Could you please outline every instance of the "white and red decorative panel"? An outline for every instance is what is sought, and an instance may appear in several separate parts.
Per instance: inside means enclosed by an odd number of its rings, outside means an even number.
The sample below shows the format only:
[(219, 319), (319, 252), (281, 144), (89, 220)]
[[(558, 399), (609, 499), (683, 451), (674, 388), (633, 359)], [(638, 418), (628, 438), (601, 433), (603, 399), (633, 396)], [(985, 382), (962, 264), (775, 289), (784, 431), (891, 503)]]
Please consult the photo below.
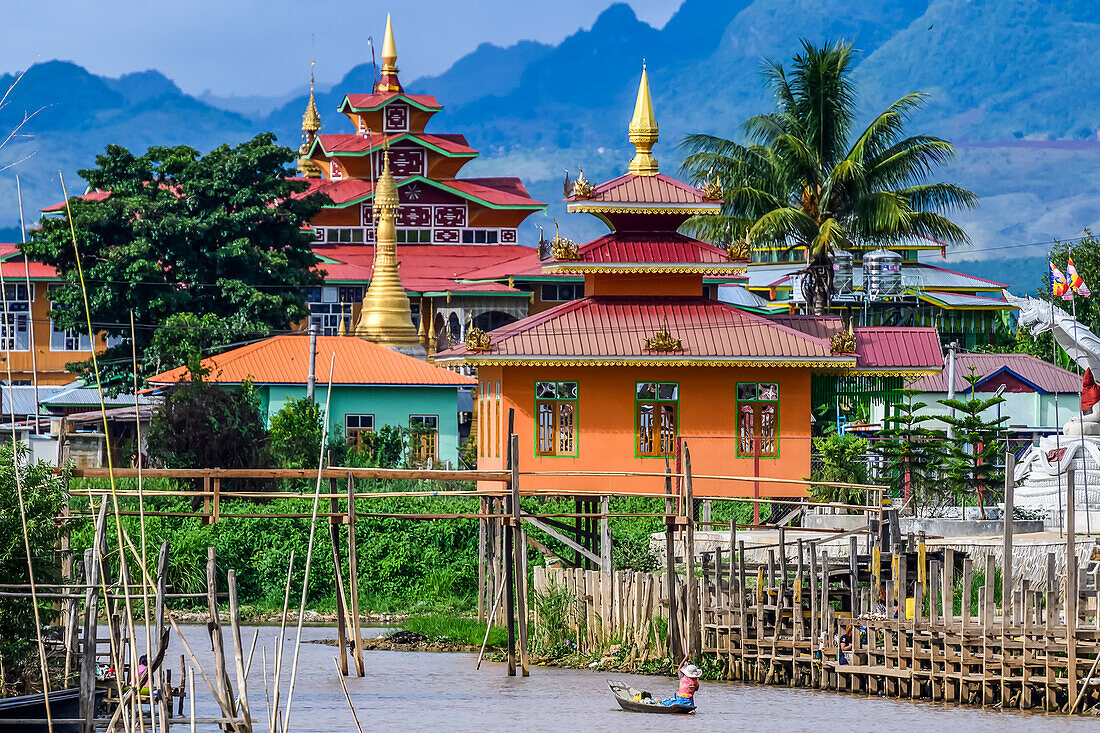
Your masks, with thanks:
[(336, 159), (330, 159), (330, 180), (342, 180), (344, 176), (342, 168)]
[(393, 175), (399, 178), (422, 174), (424, 170), (424, 151), (417, 149), (392, 149), (390, 153), (390, 164)]
[(517, 239), (517, 234), (515, 229), (502, 229), (500, 232), (500, 243), (516, 243)]
[(454, 227), (459, 226), (465, 226), (466, 222), (466, 207), (459, 205), (452, 206), (444, 205), (434, 206), (435, 215), (434, 222), (436, 226)]
[(436, 229), (434, 232), (434, 241), (438, 243), (455, 244), (459, 243), (460, 237), (459, 230), (455, 229)]
[(372, 202), (365, 202), (360, 205), (361, 211), (361, 223), (365, 226), (369, 226), (373, 221), (373, 213)]
[(385, 109), (384, 121), (386, 132), (399, 132), (408, 130), (408, 107), (404, 105), (392, 104)]
[(397, 219), (397, 225), (405, 227), (426, 227), (431, 226), (432, 216), (432, 207), (425, 205), (410, 205), (406, 204), (399, 207)]

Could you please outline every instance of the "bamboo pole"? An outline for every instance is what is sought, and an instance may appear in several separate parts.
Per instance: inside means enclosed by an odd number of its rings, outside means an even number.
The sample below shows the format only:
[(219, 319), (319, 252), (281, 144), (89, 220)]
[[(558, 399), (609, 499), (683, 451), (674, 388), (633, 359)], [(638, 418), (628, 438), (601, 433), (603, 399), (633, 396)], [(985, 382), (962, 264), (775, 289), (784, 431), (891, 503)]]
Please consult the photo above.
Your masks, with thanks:
[(357, 515), (355, 484), (355, 477), (349, 472), (347, 482), (348, 511), (347, 515), (348, 527), (348, 554), (349, 570), (350, 614), (352, 636), (354, 644), (353, 657), (357, 676), (362, 678), (365, 674), (365, 665), (363, 655), (363, 647), (360, 614), (357, 546), (357, 528), (356, 521)]
[(357, 729), (359, 733), (363, 733), (363, 728), (351, 699), (344, 677), (346, 676), (346, 669), (342, 670), (340, 662), (335, 656), (333, 660), (337, 669), (339, 680)]
[(685, 480), (684, 481), (684, 493), (686, 519), (685, 532), (685, 548), (687, 599), (686, 613), (687, 625), (686, 634), (688, 642), (688, 655), (695, 659), (701, 652), (701, 639), (699, 599), (695, 573), (695, 544), (694, 540), (695, 508), (692, 486), (691, 459), (688, 445), (685, 440), (682, 445)]

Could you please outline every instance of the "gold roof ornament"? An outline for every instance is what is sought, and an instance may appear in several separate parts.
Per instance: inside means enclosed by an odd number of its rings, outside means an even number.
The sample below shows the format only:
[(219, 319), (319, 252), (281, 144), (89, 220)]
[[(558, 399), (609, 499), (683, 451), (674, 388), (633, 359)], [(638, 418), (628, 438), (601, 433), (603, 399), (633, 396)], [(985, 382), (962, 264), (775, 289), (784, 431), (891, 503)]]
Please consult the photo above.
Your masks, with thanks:
[(594, 194), (594, 188), (590, 182), (586, 179), (583, 173), (583, 169), (578, 166), (579, 176), (573, 183), (572, 190), (572, 197), (580, 199), (586, 199), (591, 198)]
[(629, 173), (642, 176), (652, 176), (658, 174), (658, 164), (652, 153), (653, 146), (658, 141), (659, 129), (655, 118), (649, 86), (646, 66), (643, 59), (643, 68), (633, 116), (628, 128), (628, 139), (635, 147), (635, 154), (628, 168)]
[(472, 326), (467, 332), (465, 341), (465, 345), (468, 351), (488, 351), (492, 349), (491, 336), (478, 327)]
[(311, 60), (310, 87), (310, 93), (308, 103), (302, 119), (302, 143), (299, 149), (299, 158), (297, 164), (298, 169), (301, 175), (308, 178), (322, 178), (322, 172), (318, 164), (308, 157), (318, 131), (322, 128), (321, 119), (316, 104), (314, 90), (314, 72), (315, 60)]
[(661, 329), (651, 337), (646, 337), (644, 348), (649, 351), (670, 352), (683, 352), (682, 343), (680, 339), (674, 337), (670, 332), (667, 325), (667, 318), (665, 318)]
[(850, 319), (847, 331), (843, 329), (832, 335), (830, 342), (830, 350), (832, 354), (853, 354), (856, 350), (856, 345), (852, 320)]
[(579, 249), (577, 243), (571, 239), (560, 235), (557, 222), (555, 219), (555, 236), (550, 242), (550, 248), (552, 256), (556, 260), (574, 261), (579, 259)]
[(388, 150), (385, 151), (382, 171), (375, 189), (373, 206), (377, 224), (377, 233), (371, 282), (365, 294), (360, 312), (353, 329), (355, 335), (387, 347), (399, 350), (422, 351), (419, 335), (412, 321), (410, 301), (400, 280), (396, 255), (396, 216), (399, 204), (397, 185), (390, 168)]
[(746, 260), (750, 258), (753, 249), (750, 243), (744, 238), (726, 243), (727, 257), (730, 261), (735, 261)]
[(711, 200), (723, 200), (723, 191), (720, 176), (713, 179), (707, 179), (701, 188), (704, 198)]

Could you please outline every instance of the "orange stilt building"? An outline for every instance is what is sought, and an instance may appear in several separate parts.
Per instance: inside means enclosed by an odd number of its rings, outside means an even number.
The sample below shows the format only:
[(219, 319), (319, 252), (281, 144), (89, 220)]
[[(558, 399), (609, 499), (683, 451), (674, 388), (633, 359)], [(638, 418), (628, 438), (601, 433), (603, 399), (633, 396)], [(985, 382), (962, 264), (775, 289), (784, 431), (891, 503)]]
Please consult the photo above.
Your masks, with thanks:
[[(553, 259), (544, 263), (545, 272), (583, 274), (585, 296), (485, 334), (473, 333), (462, 346), (436, 354), (437, 362), (476, 365), (479, 382), (477, 410), (479, 468), (502, 468), (506, 454), (507, 414), (513, 409), (520, 442), (519, 461), (522, 471), (663, 472), (666, 455), (675, 460), (683, 440), (690, 441), (694, 474), (801, 479), (810, 475), (811, 433), (811, 378), (813, 374), (940, 370), (942, 359), (936, 332), (932, 328), (866, 329), (827, 333), (828, 324), (811, 317), (768, 318), (710, 298), (703, 281), (735, 281), (746, 269), (741, 255), (682, 235), (676, 230), (691, 216), (717, 213), (722, 203), (701, 190), (661, 173), (651, 150), (659, 136), (644, 69), (628, 134), (637, 151), (625, 175), (594, 187), (582, 178), (567, 201), (569, 211), (593, 214), (607, 224), (611, 232), (580, 246), (558, 235), (552, 243)], [(661, 476), (598, 476), (570, 477), (538, 476), (524, 478), (524, 487), (602, 492), (664, 492)], [(696, 479), (696, 495), (752, 496), (754, 483)], [(804, 495), (802, 486), (766, 483), (759, 493), (776, 496)]]

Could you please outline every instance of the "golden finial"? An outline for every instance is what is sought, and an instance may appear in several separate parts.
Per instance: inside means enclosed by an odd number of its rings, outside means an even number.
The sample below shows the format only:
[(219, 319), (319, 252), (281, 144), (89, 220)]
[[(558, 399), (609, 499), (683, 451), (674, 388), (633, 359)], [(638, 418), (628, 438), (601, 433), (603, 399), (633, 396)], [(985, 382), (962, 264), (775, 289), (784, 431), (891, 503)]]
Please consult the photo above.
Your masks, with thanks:
[(680, 339), (673, 337), (669, 330), (667, 323), (667, 318), (665, 318), (661, 329), (651, 337), (645, 339), (644, 350), (651, 351), (668, 352), (673, 351), (678, 352), (683, 351), (682, 343)]
[(477, 326), (472, 326), (467, 332), (465, 343), (467, 350), (472, 351), (488, 351), (492, 348), (490, 335)]
[(388, 12), (382, 52), (382, 58), (383, 64), (382, 73), (391, 72), (396, 73), (398, 70), (396, 66), (397, 57), (397, 53), (390, 14)]
[(298, 170), (304, 176), (310, 178), (320, 178), (322, 174), (320, 167), (313, 161), (308, 158), (309, 154), (318, 131), (322, 128), (321, 119), (315, 102), (314, 85), (314, 72), (315, 60), (311, 60), (310, 85), (310, 92), (306, 110), (302, 119), (302, 144), (299, 149)]
[(579, 199), (586, 199), (591, 198), (594, 194), (594, 188), (590, 182), (586, 179), (583, 173), (583, 169), (578, 166), (579, 176), (573, 183), (572, 192), (573, 197)]
[(751, 256), (752, 248), (747, 239), (744, 238), (730, 242), (726, 245), (727, 253), (727, 258), (732, 261), (748, 260)]
[(377, 223), (377, 236), (371, 282), (365, 294), (359, 316), (354, 325), (354, 334), (389, 348), (421, 351), (419, 334), (412, 321), (410, 302), (400, 279), (396, 254), (396, 216), (399, 204), (397, 185), (390, 168), (388, 150), (384, 154), (383, 169), (375, 187), (373, 206)]
[(655, 118), (649, 86), (647, 70), (643, 59), (643, 68), (633, 116), (628, 128), (628, 138), (635, 147), (635, 155), (629, 166), (629, 172), (636, 175), (649, 176), (658, 174), (658, 164), (651, 151), (658, 139), (659, 129)]
[(575, 241), (559, 234), (558, 224), (555, 219), (555, 236), (550, 242), (550, 247), (552, 255), (555, 260), (568, 261), (573, 261), (579, 259), (579, 248)]
[(702, 190), (704, 199), (717, 201), (723, 199), (723, 191), (720, 176), (713, 179), (709, 178), (703, 183)]
[(853, 323), (850, 318), (848, 329), (843, 329), (833, 334), (830, 340), (830, 351), (834, 354), (848, 354), (855, 353), (856, 346)]

